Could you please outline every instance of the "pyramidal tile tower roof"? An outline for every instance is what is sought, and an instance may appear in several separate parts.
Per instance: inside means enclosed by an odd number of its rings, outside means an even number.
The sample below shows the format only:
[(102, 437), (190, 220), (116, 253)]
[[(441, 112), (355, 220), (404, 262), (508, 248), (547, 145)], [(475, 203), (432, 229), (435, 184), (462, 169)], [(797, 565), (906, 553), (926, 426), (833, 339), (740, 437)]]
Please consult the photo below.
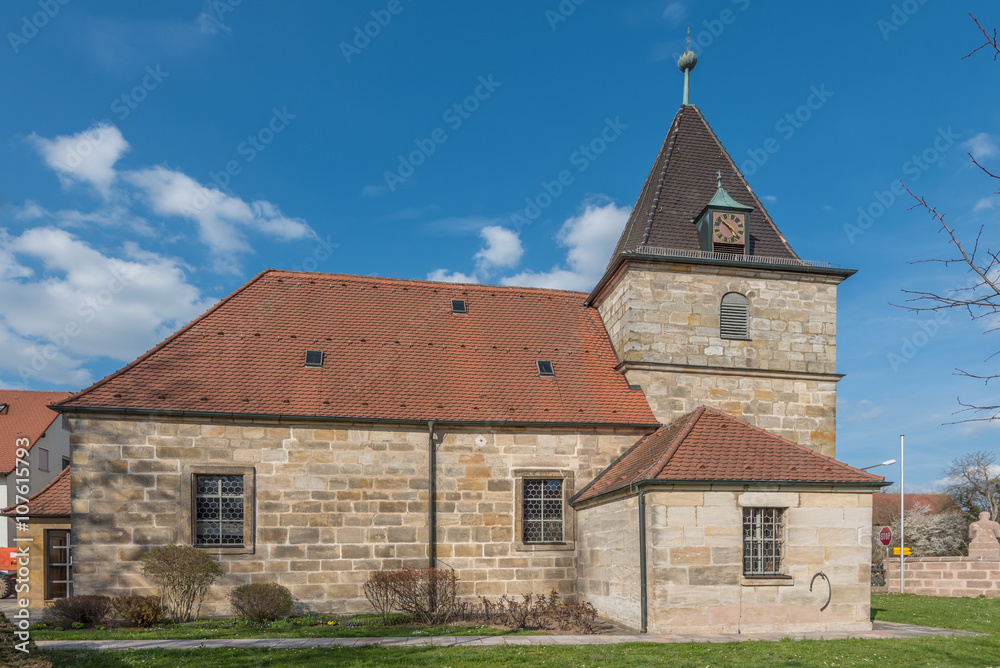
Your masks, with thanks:
[(797, 483), (879, 487), (884, 485), (884, 479), (825, 456), (712, 408), (702, 406), (643, 438), (614, 462), (574, 497), (573, 502), (586, 500), (640, 483), (652, 481), (668, 482)]
[(721, 172), (721, 185), (739, 204), (752, 207), (748, 222), (748, 255), (799, 260), (696, 105), (682, 105), (676, 114), (616, 247), (608, 269), (613, 269), (623, 254), (643, 253), (645, 248), (697, 251), (701, 249), (693, 220), (716, 193)]

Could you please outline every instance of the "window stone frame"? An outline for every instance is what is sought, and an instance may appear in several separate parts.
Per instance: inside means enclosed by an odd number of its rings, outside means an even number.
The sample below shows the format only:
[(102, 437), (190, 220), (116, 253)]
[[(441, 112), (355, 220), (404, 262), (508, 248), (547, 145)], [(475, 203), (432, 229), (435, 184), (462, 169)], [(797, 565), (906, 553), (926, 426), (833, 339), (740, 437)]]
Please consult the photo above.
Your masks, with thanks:
[[(740, 519), (740, 533), (741, 539), (740, 550), (740, 585), (745, 586), (789, 586), (794, 584), (792, 576), (788, 575), (789, 565), (787, 559), (788, 535), (788, 521), (790, 505), (779, 503), (751, 503), (739, 503)], [(747, 574), (743, 569), (743, 552), (745, 545), (743, 514), (744, 509), (752, 509), (754, 508), (761, 509), (768, 508), (780, 510), (782, 518), (782, 534), (781, 538), (782, 556), (782, 573), (766, 574)]]
[[(575, 512), (568, 502), (575, 490), (573, 471), (560, 469), (514, 469), (511, 474), (514, 479), (514, 550), (530, 552), (541, 551), (575, 551)], [(558, 479), (562, 481), (563, 521), (563, 540), (559, 542), (524, 542), (523, 499), (523, 483), (526, 479), (530, 480), (545, 479)]]
[[(181, 500), (180, 519), (182, 535), (181, 542), (199, 549), (209, 550), (221, 555), (255, 554), (256, 538), (256, 469), (252, 466), (193, 465), (184, 467), (181, 479)], [(242, 476), (244, 488), (244, 509), (243, 526), (244, 544), (240, 546), (210, 545), (200, 545), (196, 543), (196, 487), (194, 480), (196, 475)]]

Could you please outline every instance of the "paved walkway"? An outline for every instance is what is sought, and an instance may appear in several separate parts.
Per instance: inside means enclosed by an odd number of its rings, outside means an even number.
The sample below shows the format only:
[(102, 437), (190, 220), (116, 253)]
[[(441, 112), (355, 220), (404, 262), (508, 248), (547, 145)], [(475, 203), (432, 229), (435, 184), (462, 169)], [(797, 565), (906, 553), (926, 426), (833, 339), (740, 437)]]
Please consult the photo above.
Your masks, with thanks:
[(315, 638), (172, 640), (113, 640), (37, 641), (40, 649), (75, 649), (112, 650), (230, 648), (314, 648), (338, 646), (363, 646), (406, 647), (439, 646), (444, 647), (514, 645), (524, 646), (613, 644), (635, 642), (671, 643), (694, 642), (732, 642), (753, 640), (774, 641), (789, 638), (801, 640), (819, 639), (867, 638), (872, 639), (980, 635), (970, 632), (875, 621), (872, 631), (851, 633), (819, 632), (791, 634), (675, 634), (659, 635), (645, 634), (557, 635), (461, 636), (345, 638)]

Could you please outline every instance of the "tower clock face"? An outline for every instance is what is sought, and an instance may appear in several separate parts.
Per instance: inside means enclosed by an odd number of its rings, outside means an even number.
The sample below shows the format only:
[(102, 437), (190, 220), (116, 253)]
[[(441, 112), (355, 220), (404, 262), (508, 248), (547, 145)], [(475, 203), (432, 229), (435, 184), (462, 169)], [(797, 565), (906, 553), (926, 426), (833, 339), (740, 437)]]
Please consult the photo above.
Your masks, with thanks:
[(745, 214), (729, 212), (713, 212), (712, 217), (713, 241), (720, 243), (743, 243), (745, 236)]

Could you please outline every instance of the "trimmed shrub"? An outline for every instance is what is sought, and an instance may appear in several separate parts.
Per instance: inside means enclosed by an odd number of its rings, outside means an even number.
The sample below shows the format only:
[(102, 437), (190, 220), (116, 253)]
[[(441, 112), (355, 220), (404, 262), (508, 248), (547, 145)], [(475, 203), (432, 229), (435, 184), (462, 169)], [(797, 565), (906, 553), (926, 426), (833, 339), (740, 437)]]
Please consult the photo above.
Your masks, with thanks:
[(411, 615), (419, 622), (426, 625), (446, 624), (455, 612), (457, 607), (457, 587), (459, 579), (454, 571), (434, 568), (418, 568), (392, 571), (388, 571), (386, 575), (395, 600), (394, 605), (401, 611)]
[(86, 628), (105, 624), (113, 612), (112, 600), (107, 596), (99, 595), (81, 595), (60, 599), (56, 599), (48, 603), (43, 614), (44, 619), (64, 628)]
[(158, 596), (125, 595), (113, 598), (114, 611), (131, 626), (142, 628), (150, 628), (164, 621), (166, 611)]
[(397, 597), (393, 584), (392, 571), (373, 571), (364, 586), (364, 592), (366, 597), (380, 617), (383, 625), (390, 625), (392, 611), (397, 608)]
[(218, 563), (210, 553), (190, 546), (168, 545), (148, 551), (142, 558), (142, 571), (150, 580), (160, 588), (160, 597), (171, 619), (176, 622), (187, 622), (200, 611), (200, 606), (208, 589), (217, 577), (222, 575), (222, 570)]
[(259, 623), (267, 621), (275, 621), (288, 615), (292, 608), (292, 599), (291, 592), (284, 586), (274, 583), (252, 583), (239, 586), (229, 593), (229, 599), (235, 613), (238, 617)]

